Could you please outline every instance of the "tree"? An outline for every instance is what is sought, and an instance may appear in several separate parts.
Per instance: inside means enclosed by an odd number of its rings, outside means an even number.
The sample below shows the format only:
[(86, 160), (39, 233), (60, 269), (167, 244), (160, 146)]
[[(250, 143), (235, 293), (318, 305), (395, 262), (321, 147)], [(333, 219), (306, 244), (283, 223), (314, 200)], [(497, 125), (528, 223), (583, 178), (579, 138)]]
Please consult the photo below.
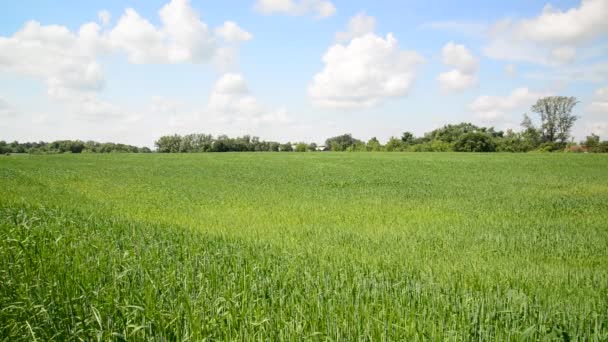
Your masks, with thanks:
[(531, 108), (532, 111), (539, 114), (541, 121), (541, 125), (540, 129), (542, 135), (543, 141), (552, 143), (556, 142), (565, 143), (569, 137), (571, 129), (578, 117), (572, 114), (572, 110), (578, 102), (575, 97), (553, 96), (540, 98)]
[(402, 140), (395, 137), (390, 137), (388, 141), (385, 146), (386, 151), (391, 152), (395, 152), (404, 151), (405, 147), (405, 145), (403, 141)]
[(346, 151), (350, 147), (358, 143), (363, 143), (360, 140), (353, 138), (351, 134), (345, 134), (334, 137), (326, 139), (325, 145), (333, 151)]
[(288, 142), (284, 144), (280, 144), (280, 151), (283, 152), (292, 152), (293, 150), (292, 144), (289, 142)]
[(314, 152), (317, 151), (317, 144), (313, 142), (309, 143), (311, 144), (308, 144), (307, 148), (310, 152)]
[(530, 151), (538, 148), (541, 142), (541, 134), (540, 130), (536, 128), (531, 119), (527, 114), (524, 114), (524, 117), (520, 125), (521, 125), (524, 130), (521, 133), (522, 151)]
[(414, 143), (415, 137), (413, 134), (414, 133), (408, 132), (407, 131), (403, 133), (401, 139), (405, 144), (406, 145), (410, 145)]
[(280, 149), (280, 144), (276, 142), (270, 142), (268, 151), (274, 152), (278, 152)]
[[(429, 133), (425, 134), (424, 140), (428, 141), (439, 140), (445, 142), (452, 143), (457, 141), (461, 135), (471, 132), (476, 132), (480, 130), (478, 126), (468, 123), (463, 122), (458, 124), (449, 124), (442, 127), (434, 130)], [(488, 129), (493, 132), (493, 128)]]
[(454, 145), (454, 150), (458, 152), (493, 152), (496, 150), (496, 146), (493, 140), (492, 136), (486, 133), (476, 132), (469, 132), (459, 137), (459, 138)]
[(295, 152), (306, 152), (307, 150), (307, 146), (309, 146), (305, 143), (301, 142), (302, 143), (297, 143), (295, 147)]
[(367, 143), (366, 147), (367, 151), (377, 152), (382, 150), (382, 147), (380, 143), (376, 137), (372, 137)]
[(583, 143), (586, 147), (591, 148), (597, 147), (600, 143), (600, 137), (597, 135), (592, 133), (590, 136), (587, 136), (585, 142)]
[(180, 148), (182, 143), (182, 137), (176, 134), (174, 135), (161, 136), (155, 143), (156, 148), (157, 147), (158, 152), (165, 153), (173, 153), (180, 152)]

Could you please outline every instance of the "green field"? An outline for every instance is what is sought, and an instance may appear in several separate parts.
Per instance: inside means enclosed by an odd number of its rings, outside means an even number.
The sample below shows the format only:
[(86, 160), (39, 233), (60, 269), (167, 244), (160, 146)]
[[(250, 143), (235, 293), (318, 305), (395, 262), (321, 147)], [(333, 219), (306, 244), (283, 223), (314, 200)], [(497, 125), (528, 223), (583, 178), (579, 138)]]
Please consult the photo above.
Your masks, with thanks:
[(590, 340), (608, 340), (608, 155), (566, 154), (340, 153), (208, 154), (15, 155), (0, 157), (0, 340), (105, 340), (109, 339), (224, 340)]

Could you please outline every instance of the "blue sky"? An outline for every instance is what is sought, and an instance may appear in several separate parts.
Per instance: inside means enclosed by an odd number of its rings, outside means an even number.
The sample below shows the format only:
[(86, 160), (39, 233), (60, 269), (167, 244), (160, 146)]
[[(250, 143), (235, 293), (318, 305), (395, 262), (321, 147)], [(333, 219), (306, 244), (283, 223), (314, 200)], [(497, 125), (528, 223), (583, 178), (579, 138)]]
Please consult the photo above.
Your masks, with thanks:
[(328, 136), (349, 132), (364, 140), (376, 135), (381, 141), (407, 130), (419, 135), (444, 124), (468, 121), (502, 129), (517, 128), (522, 115), (538, 97), (549, 95), (576, 96), (580, 101), (575, 111), (580, 117), (573, 132), (577, 140), (592, 132), (608, 137), (608, 0), (562, 1), (434, 1), (247, 0), (235, 1), (166, 0), (162, 1), (46, 1), (22, 1), (3, 8), (0, 20), (0, 140), (22, 140), (90, 139), (150, 146), (162, 134), (200, 132), (231, 135), (252, 134), (264, 139), (321, 142)]

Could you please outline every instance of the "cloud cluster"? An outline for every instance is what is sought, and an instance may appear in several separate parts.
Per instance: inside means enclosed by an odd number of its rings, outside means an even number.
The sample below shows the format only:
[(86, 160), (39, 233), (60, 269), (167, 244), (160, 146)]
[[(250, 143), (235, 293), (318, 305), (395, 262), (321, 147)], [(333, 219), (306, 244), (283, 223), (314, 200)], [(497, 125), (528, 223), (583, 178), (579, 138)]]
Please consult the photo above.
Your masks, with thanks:
[(476, 113), (477, 117), (484, 122), (495, 123), (504, 120), (505, 116), (508, 112), (513, 110), (531, 106), (537, 99), (548, 95), (550, 93), (538, 91), (532, 91), (525, 87), (514, 89), (508, 96), (491, 96), (483, 95), (476, 98), (469, 106), (472, 111)]
[(47, 82), (49, 96), (60, 96), (71, 90), (94, 91), (102, 90), (104, 84), (104, 77), (100, 66), (95, 58), (99, 48), (99, 26), (94, 23), (84, 24), (76, 34), (61, 26), (54, 25), (46, 26), (41, 26), (38, 22), (30, 21), (25, 24), (23, 28), (10, 37), (0, 37), (0, 71), (14, 73), (40, 79)]
[(143, 18), (133, 9), (127, 9), (116, 25), (108, 34), (105, 41), (112, 49), (126, 52), (129, 61), (134, 64), (155, 63), (201, 63), (211, 61), (221, 48), (215, 38), (219, 37), (227, 42), (233, 43), (251, 40), (253, 36), (231, 21), (226, 22), (214, 32), (208, 28), (207, 24), (200, 20), (198, 13), (191, 7), (188, 0), (173, 0), (158, 11), (162, 26), (156, 27), (147, 20)]
[(478, 85), (478, 79), (477, 74), (479, 66), (479, 62), (464, 45), (455, 44), (454, 42), (450, 42), (442, 48), (442, 59), (444, 64), (455, 68), (447, 72), (441, 73), (437, 78), (440, 84), (441, 91), (446, 93), (453, 92), (459, 92)]
[(10, 37), (0, 37), (0, 72), (7, 72), (39, 79), (47, 84), (49, 98), (62, 103), (75, 114), (84, 119), (106, 117), (114, 118), (130, 116), (123, 109), (104, 101), (98, 100), (97, 94), (104, 88), (105, 82), (103, 71), (96, 59), (101, 55), (115, 53), (125, 53), (129, 62), (134, 64), (155, 63), (228, 63), (236, 59), (237, 44), (244, 41), (251, 40), (253, 36), (233, 22), (228, 21), (214, 31), (209, 29), (206, 23), (202, 22), (188, 0), (172, 0), (160, 9), (159, 14), (161, 26), (157, 27), (141, 16), (133, 9), (127, 8), (114, 27), (108, 27), (112, 16), (106, 11), (99, 12), (98, 17), (104, 27), (92, 22), (82, 25), (76, 33), (63, 26), (55, 25), (44, 26), (34, 21), (27, 22), (20, 30)]
[(608, 1), (602, 0), (582, 0), (580, 6), (564, 11), (554, 8), (550, 5), (546, 5), (540, 15), (534, 18), (519, 20), (505, 19), (493, 25), (489, 32), (490, 43), (484, 48), (484, 53), (489, 57), (504, 60), (533, 62), (550, 65), (557, 65), (570, 63), (576, 60), (578, 47), (587, 45), (600, 37), (606, 37), (608, 33), (608, 21), (605, 16), (608, 11)]
[(257, 0), (254, 6), (255, 9), (260, 12), (266, 14), (283, 14), (297, 16), (308, 15), (312, 15), (318, 18), (326, 18), (335, 14), (336, 9), (332, 2), (325, 0)]
[(385, 38), (372, 33), (367, 33), (361, 36), (352, 34), (353, 38), (346, 44), (337, 43), (330, 47), (324, 55), (322, 59), (325, 65), (323, 70), (315, 75), (308, 88), (309, 96), (315, 106), (333, 108), (371, 107), (388, 98), (406, 96), (414, 85), (416, 68), (425, 61), (419, 54), (414, 51), (401, 50), (397, 40), (390, 32)]

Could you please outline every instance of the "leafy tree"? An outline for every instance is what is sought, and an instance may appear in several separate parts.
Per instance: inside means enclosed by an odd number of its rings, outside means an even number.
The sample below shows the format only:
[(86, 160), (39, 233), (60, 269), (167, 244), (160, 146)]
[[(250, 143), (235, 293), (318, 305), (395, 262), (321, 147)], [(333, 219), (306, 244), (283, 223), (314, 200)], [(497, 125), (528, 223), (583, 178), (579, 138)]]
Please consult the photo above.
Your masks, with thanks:
[(457, 124), (449, 124), (442, 127), (434, 130), (429, 133), (425, 134), (425, 140), (428, 141), (439, 140), (445, 142), (452, 143), (457, 141), (461, 135), (471, 132), (475, 132), (480, 130), (480, 128), (470, 123), (463, 123), (465, 122)]
[(522, 149), (525, 151), (530, 151), (538, 148), (542, 140), (541, 134), (540, 130), (535, 127), (532, 121), (528, 115), (524, 113), (524, 117), (521, 124), (523, 130), (521, 134), (522, 142)]
[(496, 150), (496, 146), (493, 140), (492, 136), (486, 133), (478, 132), (471, 132), (463, 134), (455, 143), (454, 146), (454, 150), (458, 152), (493, 152)]
[(348, 147), (346, 151), (353, 152), (363, 152), (367, 151), (366, 144), (361, 141), (357, 141), (352, 145)]
[(306, 143), (300, 142), (302, 143), (297, 143), (295, 147), (295, 152), (306, 152), (307, 150), (308, 145)]
[(410, 132), (404, 132), (402, 135), (401, 139), (405, 145), (411, 145), (413, 144), (415, 140), (415, 136)]
[(357, 143), (363, 143), (360, 140), (353, 138), (351, 134), (344, 134), (335, 137), (329, 138), (325, 141), (325, 145), (333, 151), (346, 151), (349, 147), (354, 145)]
[(307, 147), (308, 151), (314, 152), (317, 151), (317, 144), (313, 142), (311, 142)]
[(292, 144), (289, 142), (288, 142), (284, 144), (280, 144), (280, 151), (283, 152), (292, 152), (293, 150)]
[(378, 152), (378, 151), (382, 151), (382, 146), (376, 137), (372, 137), (367, 143), (366, 147), (367, 151)]
[(1, 142), (0, 140), (0, 154), (6, 154), (12, 152), (12, 150), (9, 145), (5, 142), (7, 141), (2, 140)]
[(540, 98), (532, 107), (531, 110), (539, 115), (541, 120), (541, 125), (540, 129), (544, 142), (556, 142), (565, 143), (569, 137), (570, 131), (578, 117), (572, 114), (572, 110), (578, 102), (575, 97), (553, 96)]
[(162, 136), (154, 143), (157, 148), (158, 152), (165, 153), (175, 153), (180, 152), (182, 144), (182, 137), (176, 134), (172, 135)]
[(591, 148), (597, 147), (600, 143), (600, 137), (597, 135), (592, 133), (590, 136), (587, 136), (585, 142), (583, 143), (586, 147)]
[(528, 151), (525, 144), (521, 133), (516, 132), (511, 129), (508, 129), (503, 137), (494, 140), (496, 145), (496, 151), (501, 152), (524, 152)]
[(388, 141), (385, 146), (386, 151), (389, 152), (393, 152), (404, 151), (406, 146), (404, 142), (400, 139), (395, 137), (390, 137)]
[(595, 134), (591, 134), (590, 136), (587, 136), (585, 142), (581, 143), (587, 147), (588, 151), (594, 153), (607, 153), (608, 151), (608, 141), (601, 141), (600, 143), (600, 138), (599, 136)]
[(270, 142), (268, 151), (275, 152), (279, 152), (280, 148), (280, 144), (276, 142)]

